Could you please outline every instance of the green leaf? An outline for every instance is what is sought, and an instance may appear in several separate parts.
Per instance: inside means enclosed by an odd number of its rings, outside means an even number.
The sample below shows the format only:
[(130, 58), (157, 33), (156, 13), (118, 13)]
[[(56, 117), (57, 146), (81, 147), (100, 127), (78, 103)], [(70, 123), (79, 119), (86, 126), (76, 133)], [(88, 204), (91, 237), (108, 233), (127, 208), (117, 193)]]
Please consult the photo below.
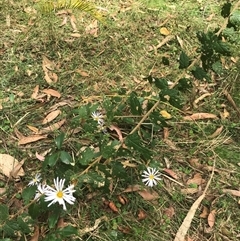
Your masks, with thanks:
[(58, 230), (58, 232), (61, 236), (62, 237), (69, 237), (73, 235), (78, 235), (78, 229), (75, 227), (68, 225), (70, 226), (67, 226)]
[(19, 216), (17, 219), (18, 226), (20, 227), (21, 231), (22, 232), (26, 234), (29, 234), (31, 231), (29, 227), (29, 223), (25, 221), (23, 221), (22, 217)]
[(221, 10), (221, 16), (225, 18), (226, 18), (230, 15), (231, 9), (232, 4), (229, 2), (228, 2), (224, 4)]
[(70, 154), (64, 151), (61, 151), (60, 154), (60, 159), (63, 163), (67, 164), (71, 164), (72, 162), (72, 158)]
[(151, 158), (152, 154), (151, 150), (150, 150), (142, 145), (140, 137), (135, 133), (132, 134), (127, 136), (125, 142), (125, 143), (129, 148), (134, 150), (138, 152), (146, 160)]
[(129, 100), (130, 108), (133, 115), (141, 115), (142, 113), (142, 108), (137, 96), (138, 95), (134, 92), (133, 91), (130, 95)]
[(155, 127), (159, 129), (159, 126), (165, 127), (169, 126), (168, 125), (165, 120), (160, 114), (159, 112), (155, 111), (153, 111), (150, 115), (149, 117), (152, 123), (154, 124), (153, 128), (155, 129), (154, 127), (157, 126)]
[(208, 76), (206, 71), (202, 68), (198, 66), (196, 66), (194, 70), (191, 71), (193, 75), (196, 79), (201, 80), (205, 79), (208, 80), (210, 79), (209, 76)]
[(165, 65), (169, 66), (170, 64), (169, 59), (167, 57), (163, 56), (162, 59), (162, 63)]
[(5, 236), (12, 237), (14, 237), (17, 230), (18, 231), (19, 231), (19, 227), (17, 222), (14, 220), (7, 220), (3, 227), (3, 229)]
[(41, 213), (42, 215), (42, 210), (40, 208), (40, 204), (38, 203), (33, 203), (28, 209), (29, 215), (30, 215), (32, 219), (36, 219)]
[(103, 158), (107, 159), (111, 157), (114, 157), (116, 154), (116, 152), (115, 152), (117, 148), (116, 148), (119, 144), (120, 146), (120, 142), (116, 140), (113, 141), (108, 143), (103, 142), (105, 143), (102, 143), (101, 148), (100, 146), (101, 154), (103, 157)]
[(230, 20), (230, 23), (234, 25), (236, 27), (240, 27), (240, 11), (239, 10), (235, 10), (237, 11), (234, 11), (230, 17), (229, 22)]
[(186, 78), (181, 78), (180, 80), (179, 78), (178, 85), (177, 83), (176, 88), (180, 91), (185, 92), (185, 91), (190, 89), (192, 87), (192, 83), (190, 79)]
[(182, 106), (181, 100), (179, 96), (179, 91), (178, 91), (175, 89), (166, 89), (162, 90), (159, 94), (160, 100), (167, 102), (168, 102), (173, 106), (177, 108), (181, 108)]
[(56, 145), (58, 149), (61, 149), (64, 139), (65, 135), (63, 132), (61, 133), (56, 137), (55, 142)]
[(125, 169), (122, 164), (123, 163), (118, 162), (114, 162), (113, 164), (112, 162), (112, 175), (117, 177), (122, 178), (126, 177), (127, 174)]
[(59, 158), (60, 153), (59, 152), (55, 152), (55, 153), (48, 155), (45, 159), (43, 163), (43, 168), (44, 168), (48, 165), (51, 167), (55, 166)]
[(153, 79), (153, 82), (157, 88), (161, 89), (165, 89), (168, 88), (168, 81), (164, 78), (159, 78), (161, 79), (155, 78), (157, 79)]
[(214, 42), (213, 47), (216, 52), (221, 54), (225, 56), (229, 56), (231, 55), (231, 51), (229, 46), (228, 43), (224, 42), (222, 42), (222, 41), (218, 39), (218, 41)]
[(61, 211), (62, 207), (62, 206), (57, 207), (59, 208), (54, 208), (54, 210), (49, 216), (48, 221), (48, 225), (50, 229), (54, 228), (56, 225), (60, 216), (60, 214), (62, 210)]
[(26, 187), (22, 192), (22, 197), (25, 203), (29, 203), (30, 201), (31, 200), (32, 200), (35, 195), (37, 187), (34, 185), (35, 186)]
[(9, 215), (9, 210), (7, 205), (1, 204), (0, 207), (0, 223), (2, 223), (8, 219)]
[(94, 158), (98, 155), (100, 154), (98, 153), (94, 153), (94, 150), (90, 148), (86, 148), (82, 153), (79, 159), (80, 164), (83, 165), (88, 165), (93, 159)]
[(187, 68), (190, 64), (190, 62), (189, 58), (186, 54), (186, 53), (182, 51), (180, 55), (179, 64), (179, 69), (183, 69)]
[(222, 63), (219, 61), (218, 61), (212, 64), (212, 70), (219, 75), (223, 74), (223, 72)]

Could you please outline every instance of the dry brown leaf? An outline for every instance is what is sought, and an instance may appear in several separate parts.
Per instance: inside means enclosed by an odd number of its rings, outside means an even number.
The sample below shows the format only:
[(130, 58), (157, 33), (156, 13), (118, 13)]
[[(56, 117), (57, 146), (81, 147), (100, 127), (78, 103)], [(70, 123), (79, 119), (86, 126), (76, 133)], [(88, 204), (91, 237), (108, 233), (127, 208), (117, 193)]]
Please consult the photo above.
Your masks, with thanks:
[(45, 157), (39, 154), (38, 153), (37, 151), (35, 155), (38, 160), (43, 161), (45, 160)]
[(68, 16), (64, 15), (66, 16), (63, 16), (63, 20), (62, 23), (58, 26), (61, 27), (67, 24)]
[(168, 139), (169, 135), (169, 128), (167, 127), (163, 127), (163, 139)]
[(179, 149), (174, 142), (168, 139), (164, 139), (163, 141), (173, 150), (178, 151)]
[(62, 128), (61, 127), (66, 121), (66, 119), (64, 119), (47, 127), (42, 129), (40, 132), (43, 133), (53, 132), (54, 131), (60, 129), (58, 128)]
[(221, 119), (225, 120), (226, 119), (230, 116), (230, 114), (226, 109), (225, 107), (223, 110), (223, 112), (220, 112)]
[(142, 186), (138, 185), (131, 185), (127, 187), (123, 192), (124, 193), (134, 192), (137, 191), (142, 190)]
[(178, 178), (177, 174), (173, 171), (171, 169), (165, 168), (162, 170), (165, 172), (170, 176), (177, 180)]
[(43, 59), (42, 62), (42, 67), (44, 71), (45, 72), (50, 70), (50, 71), (54, 70), (55, 66), (56, 66), (55, 63), (50, 60), (45, 56), (43, 54), (42, 59)]
[(206, 97), (213, 95), (210, 93), (205, 93), (202, 95), (194, 101), (194, 104), (197, 104)]
[(70, 23), (74, 31), (77, 32), (78, 30), (76, 24), (77, 20), (76, 22), (76, 19), (74, 15), (70, 15)]
[(222, 126), (218, 128), (217, 128), (215, 132), (211, 135), (210, 134), (209, 138), (214, 138), (220, 135), (223, 129), (223, 126)]
[(36, 225), (35, 224), (33, 236), (31, 237), (30, 241), (38, 241), (39, 237), (39, 227)]
[(57, 11), (56, 15), (68, 15), (70, 13), (69, 10), (61, 10)]
[(175, 237), (174, 241), (184, 241), (188, 230), (189, 230), (192, 220), (201, 202), (205, 196), (205, 193), (198, 197), (198, 198), (193, 204), (190, 209), (184, 220), (181, 225)]
[(35, 87), (31, 96), (32, 99), (37, 99), (37, 96), (39, 92), (39, 85), (35, 85), (37, 86)]
[(165, 36), (167, 36), (171, 33), (169, 31), (166, 27), (162, 27), (161, 29), (160, 27), (160, 33)]
[(14, 167), (11, 171), (10, 173), (11, 177), (15, 179), (19, 177), (19, 172), (21, 172), (22, 168), (23, 165), (25, 160), (23, 160), (16, 165)]
[(80, 235), (82, 236), (86, 234), (87, 233), (92, 232), (96, 229), (97, 229), (99, 225), (102, 221), (106, 221), (109, 219), (105, 216), (103, 216), (95, 220), (94, 226), (90, 227), (85, 227), (84, 229), (80, 229), (79, 232)]
[(122, 164), (124, 168), (129, 167), (133, 168), (137, 167), (137, 165), (132, 163), (131, 164), (129, 160), (125, 160), (127, 161), (122, 161), (121, 164)]
[(189, 160), (189, 163), (194, 167), (200, 169), (204, 166), (203, 165), (199, 163), (199, 159), (195, 158), (193, 158)]
[(114, 212), (118, 213), (118, 209), (115, 204), (111, 201), (108, 203), (108, 207)]
[(12, 171), (14, 171), (14, 173), (13, 173), (15, 178), (19, 178), (20, 176), (24, 176), (25, 174), (25, 173), (22, 167), (21, 167), (23, 163), (20, 163), (18, 160), (11, 156), (7, 154), (0, 154), (0, 172), (9, 178), (13, 177), (11, 175)]
[(203, 180), (201, 174), (200, 173), (196, 173), (193, 178), (188, 180), (187, 183), (188, 185), (193, 184), (201, 185), (201, 184), (205, 183), (205, 182), (204, 178)]
[[(39, 134), (39, 132), (38, 128), (37, 128), (33, 126), (27, 125), (28, 128), (36, 134)], [(20, 138), (19, 137), (19, 139), (20, 139)]]
[(85, 28), (86, 33), (94, 36), (95, 37), (99, 36), (98, 35), (98, 21), (96, 20), (95, 19), (92, 23)]
[(58, 81), (58, 77), (56, 73), (48, 71), (50, 72), (48, 72), (48, 76), (54, 84), (55, 83)]
[(147, 215), (143, 210), (139, 210), (138, 215), (138, 220), (140, 221), (146, 219)]
[(205, 206), (203, 206), (203, 208), (202, 213), (198, 216), (202, 218), (207, 218), (209, 214), (209, 209)]
[(50, 107), (49, 111), (51, 112), (57, 109), (59, 109), (57, 108), (63, 106), (67, 105), (71, 107), (72, 106), (70, 101), (62, 101), (60, 102), (59, 102)]
[(0, 195), (2, 195), (7, 192), (5, 191), (8, 189), (4, 188), (0, 188)]
[(128, 199), (124, 196), (123, 195), (119, 195), (118, 198), (119, 202), (123, 205), (127, 204), (128, 203)]
[(61, 217), (58, 219), (57, 226), (58, 229), (63, 228), (67, 225), (64, 221), (63, 217)]
[(138, 185), (131, 185), (123, 191), (123, 193), (134, 192), (136, 191), (144, 200), (148, 200), (149, 201), (154, 200), (159, 198), (158, 192), (157, 194), (156, 192), (152, 190), (148, 191), (148, 190), (142, 188), (142, 186)]
[(127, 226), (118, 226), (118, 230), (125, 234), (129, 234), (131, 231), (131, 229)]
[(49, 85), (53, 83), (53, 80), (50, 78), (49, 73), (50, 72), (45, 72), (44, 78)]
[(48, 123), (55, 119), (61, 112), (60, 110), (56, 110), (51, 112), (43, 119), (42, 123), (43, 125)]
[(208, 219), (208, 225), (212, 228), (214, 226), (215, 222), (216, 210), (213, 210), (209, 213), (208, 217), (207, 221)]
[(81, 34), (77, 33), (74, 33), (70, 34), (70, 36), (76, 38), (80, 38), (81, 36)]
[(182, 118), (185, 120), (193, 121), (195, 120), (210, 119), (218, 119), (218, 118), (215, 114), (207, 113), (196, 113), (194, 114), (190, 115), (192, 116), (186, 116)]
[(51, 89), (45, 89), (41, 91), (49, 95), (59, 98), (61, 97), (61, 95), (58, 91)]
[(238, 190), (227, 189), (223, 189), (222, 192), (224, 193), (228, 193), (234, 196), (240, 197), (240, 191)]
[(147, 201), (151, 201), (159, 198), (159, 197), (158, 193), (152, 190), (149, 191), (145, 189), (146, 190), (137, 191), (140, 196), (145, 200)]
[(14, 131), (14, 132), (18, 139), (20, 139), (24, 137), (24, 136), (15, 126)]
[(167, 217), (171, 219), (175, 214), (175, 211), (173, 207), (171, 205), (170, 207), (165, 209), (164, 212), (164, 213)]
[(182, 49), (184, 49), (184, 41), (177, 35), (176, 37), (179, 44)]
[(47, 134), (45, 135), (33, 135), (21, 138), (18, 143), (18, 145), (23, 145), (35, 142), (40, 140), (43, 139), (47, 138)]
[(123, 137), (121, 131), (117, 126), (113, 125), (112, 125), (108, 128), (112, 131), (115, 130), (118, 136), (120, 142), (123, 142)]
[(75, 71), (83, 77), (89, 77), (89, 74), (85, 71), (78, 69)]
[(181, 193), (186, 195), (189, 194), (193, 194), (198, 192), (198, 188), (188, 188), (184, 189), (181, 189)]

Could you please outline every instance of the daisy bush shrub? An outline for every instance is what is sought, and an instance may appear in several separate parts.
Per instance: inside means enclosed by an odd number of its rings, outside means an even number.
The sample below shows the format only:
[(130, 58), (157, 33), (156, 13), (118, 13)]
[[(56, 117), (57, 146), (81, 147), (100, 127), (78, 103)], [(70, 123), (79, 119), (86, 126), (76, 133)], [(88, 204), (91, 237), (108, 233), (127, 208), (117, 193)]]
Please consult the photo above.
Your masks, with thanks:
[[(159, 139), (155, 138), (164, 128), (173, 126), (171, 122), (177, 116), (185, 102), (186, 93), (191, 90), (194, 80), (209, 82), (211, 73), (222, 74), (221, 56), (231, 56), (231, 49), (216, 32), (201, 32), (196, 35), (199, 42), (199, 57), (198, 62), (191, 58), (183, 50), (179, 51), (179, 55), (176, 72), (180, 72), (179, 78), (170, 78), (163, 78), (151, 75), (145, 77), (141, 80), (148, 86), (145, 90), (131, 91), (125, 88), (120, 88), (113, 95), (94, 96), (82, 101), (79, 105), (66, 113), (66, 118), (71, 130), (56, 130), (50, 144), (50, 151), (45, 157), (41, 165), (41, 169), (32, 174), (32, 180), (23, 180), (25, 185), (21, 194), (24, 204), (23, 208), (11, 214), (7, 205), (0, 205), (0, 229), (4, 237), (16, 237), (19, 231), (23, 237), (33, 233), (37, 226), (45, 223), (44, 240), (66, 240), (66, 238), (83, 237), (76, 222), (62, 226), (59, 220), (77, 217), (80, 204), (85, 198), (87, 194), (99, 194), (107, 197), (117, 195), (123, 190), (130, 186), (138, 185), (143, 189), (157, 190), (161, 185), (161, 174), (163, 167), (159, 157)], [(170, 60), (165, 57), (162, 61), (164, 65), (170, 65)], [(240, 25), (237, 16), (231, 22)], [(118, 182), (118, 190), (113, 188)], [(94, 102), (95, 98), (99, 102)], [(118, 212), (116, 207), (114, 212)]]

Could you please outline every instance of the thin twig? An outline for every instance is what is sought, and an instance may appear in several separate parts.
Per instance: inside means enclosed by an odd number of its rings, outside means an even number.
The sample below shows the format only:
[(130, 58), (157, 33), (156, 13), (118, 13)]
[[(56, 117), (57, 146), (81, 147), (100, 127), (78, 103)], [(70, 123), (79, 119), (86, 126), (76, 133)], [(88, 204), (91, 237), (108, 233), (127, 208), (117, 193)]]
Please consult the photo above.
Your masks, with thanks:
[(157, 101), (151, 109), (144, 115), (140, 121), (130, 133), (131, 134), (133, 134), (141, 125), (147, 118), (151, 113), (158, 105), (160, 102), (161, 101)]
[(168, 176), (164, 174), (161, 174), (161, 176), (163, 176), (176, 183), (180, 185), (181, 186), (185, 186), (183, 184)]

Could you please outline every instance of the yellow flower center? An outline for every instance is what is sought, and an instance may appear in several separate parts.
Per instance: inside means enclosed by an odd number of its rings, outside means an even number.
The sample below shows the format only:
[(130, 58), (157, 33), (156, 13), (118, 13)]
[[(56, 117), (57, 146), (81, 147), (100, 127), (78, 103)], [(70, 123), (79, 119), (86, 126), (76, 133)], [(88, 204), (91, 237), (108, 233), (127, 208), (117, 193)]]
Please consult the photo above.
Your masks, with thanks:
[(152, 175), (149, 175), (149, 179), (152, 180), (154, 179), (154, 175), (150, 174)]
[(57, 193), (57, 197), (60, 198), (64, 197), (63, 196), (63, 192), (62, 191), (58, 191)]

